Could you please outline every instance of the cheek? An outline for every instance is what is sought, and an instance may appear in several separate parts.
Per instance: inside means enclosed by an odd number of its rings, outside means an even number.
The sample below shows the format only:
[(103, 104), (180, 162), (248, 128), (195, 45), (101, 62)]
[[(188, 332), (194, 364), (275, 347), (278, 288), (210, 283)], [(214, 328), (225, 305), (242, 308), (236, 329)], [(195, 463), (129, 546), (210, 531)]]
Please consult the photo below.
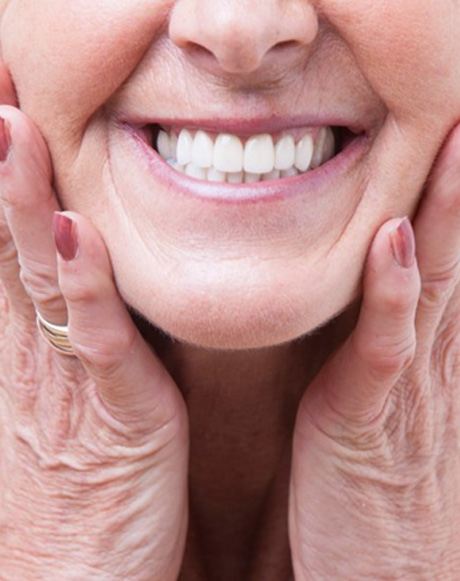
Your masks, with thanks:
[(394, 2), (377, 0), (322, 0), (323, 10), (349, 44), (362, 70), (376, 92), (383, 100), (391, 112), (402, 119), (431, 118), (431, 122), (439, 125), (439, 118), (450, 124), (456, 121), (460, 112), (460, 67), (457, 56), (460, 48), (460, 8), (455, 2), (434, 0), (398, 0)]
[(129, 76), (142, 59), (142, 55), (154, 40), (157, 33), (172, 0), (96, 0), (74, 0), (63, 4), (62, 0), (13, 0), (5, 14), (1, 30), (3, 57), (10, 70), (18, 95), (21, 109), (33, 118), (46, 134), (46, 127), (52, 124), (77, 140), (85, 122), (117, 89)]

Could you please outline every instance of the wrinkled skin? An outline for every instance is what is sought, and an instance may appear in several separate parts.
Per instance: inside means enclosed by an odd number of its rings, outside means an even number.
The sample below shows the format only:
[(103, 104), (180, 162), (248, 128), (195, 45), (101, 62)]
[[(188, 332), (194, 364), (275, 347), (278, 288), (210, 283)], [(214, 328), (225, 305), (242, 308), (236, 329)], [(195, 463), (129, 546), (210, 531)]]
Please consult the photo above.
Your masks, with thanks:
[[(191, 534), (182, 569), (183, 579), (288, 578), (292, 564), (294, 578), (458, 578), (459, 472), (455, 458), (459, 443), (458, 257), (460, 253), (459, 133), (451, 132), (460, 115), (460, 74), (456, 62), (460, 8), (455, 2), (405, 0), (396, 4), (372, 0), (307, 2), (186, 0), (149, 2), (145, 0), (75, 1), (64, 12), (59, 0), (9, 0), (1, 24), (2, 57), (15, 88), (3, 77), (3, 102), (19, 108), (0, 107), (12, 127), (13, 152), (2, 169), (2, 295), (1, 404), (3, 446), (1, 493), (2, 569), (11, 578), (63, 577), (156, 579), (177, 578), (183, 554), (187, 517), (188, 413), (192, 435), (191, 493), (204, 533), (197, 551)], [(155, 185), (155, 203), (115, 118), (141, 112), (157, 117), (263, 116), (291, 114), (294, 102), (296, 115), (341, 113), (363, 122), (369, 134), (369, 151), (312, 211), (305, 199), (277, 205), (275, 221), (270, 209), (204, 207)], [(57, 324), (68, 320), (77, 360), (64, 359), (50, 350), (35, 330), (33, 306)], [(51, 233), (51, 213), (61, 205), (77, 226), (81, 253), (71, 262), (56, 258)], [(413, 219), (418, 260), (408, 269), (395, 264), (388, 236), (406, 213)], [(180, 342), (157, 354), (153, 349), (159, 337), (150, 329), (142, 339), (124, 303)], [(289, 479), (289, 547), (284, 545), (283, 488), (261, 512), (255, 511), (277, 477)], [(293, 435), (292, 468), (277, 455)], [(251, 550), (256, 531), (272, 540)], [(289, 383), (281, 362), (293, 358)], [(290, 350), (289, 341), (303, 336), (300, 350)], [(240, 350), (237, 356), (200, 347)], [(271, 508), (283, 515), (270, 521)]]
[[(460, 12), (456, 3), (433, 0), (405, 0), (396, 6), (376, 0), (325, 0), (312, 5), (304, 0), (291, 0), (285, 15), (282, 1), (256, 2), (197, 0), (134, 0), (75, 1), (63, 12), (61, 0), (11, 1), (2, 24), (4, 58), (10, 67), (23, 110), (37, 122), (50, 148), (62, 205), (90, 217), (108, 244), (120, 291), (127, 302), (165, 331), (194, 344), (237, 349), (277, 344), (308, 332), (338, 313), (357, 295), (357, 285), (372, 236), (385, 219), (413, 211), (437, 150), (460, 114), (460, 80), (457, 63)], [(312, 211), (296, 204), (276, 208), (276, 223), (272, 212), (245, 208), (218, 211), (176, 198), (158, 184), (155, 189), (155, 205), (123, 136), (114, 127), (114, 117), (144, 112), (154, 118), (191, 118), (287, 115), (296, 114), (342, 112), (365, 121), (375, 142), (364, 162), (339, 183), (333, 200)], [(212, 56), (188, 52), (187, 42), (206, 47)], [(294, 41), (290, 50), (278, 50), (276, 40)], [(163, 30), (167, 16), (170, 20), (169, 35)], [(320, 25), (314, 7), (324, 15)], [(279, 39), (269, 32), (280, 27)], [(262, 89), (270, 83), (275, 83), (271, 92)]]
[[(460, 378), (460, 289), (459, 285), (460, 267), (460, 131), (457, 127), (439, 159), (415, 222), (418, 261), (409, 269), (395, 269), (388, 241), (380, 230), (371, 249), (364, 279), (364, 297), (357, 326), (340, 350), (334, 354), (309, 386), (299, 405), (294, 436), (292, 477), (290, 487), (290, 531), (297, 579), (334, 578), (339, 574), (345, 578), (414, 578), (456, 579), (460, 572), (460, 553), (458, 546), (460, 515), (460, 473), (458, 460), (460, 408), (459, 392)], [(350, 560), (351, 554), (359, 554), (359, 558)]]
[[(75, 215), (79, 241), (78, 255), (72, 263), (59, 262), (60, 287), (66, 289), (68, 317), (72, 319), (72, 342), (79, 359), (55, 353), (38, 334), (31, 297), (41, 312), (49, 305), (65, 307), (62, 296), (53, 294), (57, 281), (56, 261), (47, 261), (52, 242), (50, 220), (58, 206), (51, 185), (51, 166), (46, 146), (36, 127), (16, 107), (0, 106), (0, 116), (9, 120), (13, 145), (6, 162), (1, 165), (0, 276), (0, 442), (0, 565), (2, 579), (176, 579), (181, 565), (187, 527), (188, 505), (187, 491), (188, 423), (184, 402), (174, 382), (136, 329), (114, 286), (108, 256), (103, 242), (89, 221)], [(0, 70), (0, 92), (2, 102), (15, 102), (5, 69)]]

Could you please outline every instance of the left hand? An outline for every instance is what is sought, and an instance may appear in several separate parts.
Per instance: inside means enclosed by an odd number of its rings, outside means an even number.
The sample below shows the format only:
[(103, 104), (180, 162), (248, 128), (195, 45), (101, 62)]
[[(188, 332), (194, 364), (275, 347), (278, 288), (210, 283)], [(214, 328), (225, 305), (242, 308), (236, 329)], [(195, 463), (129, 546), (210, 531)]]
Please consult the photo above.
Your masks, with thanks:
[(388, 220), (379, 230), (370, 248), (363, 280), (363, 298), (357, 326), (341, 347), (327, 362), (306, 390), (298, 410), (294, 435), (289, 507), (289, 533), (296, 581), (318, 580), (403, 579), (407, 581), (425, 579), (460, 580), (460, 125), (451, 133), (435, 165), (408, 241), (416, 244), (416, 260), (410, 268), (399, 266), (393, 256), (390, 235), (401, 219)]

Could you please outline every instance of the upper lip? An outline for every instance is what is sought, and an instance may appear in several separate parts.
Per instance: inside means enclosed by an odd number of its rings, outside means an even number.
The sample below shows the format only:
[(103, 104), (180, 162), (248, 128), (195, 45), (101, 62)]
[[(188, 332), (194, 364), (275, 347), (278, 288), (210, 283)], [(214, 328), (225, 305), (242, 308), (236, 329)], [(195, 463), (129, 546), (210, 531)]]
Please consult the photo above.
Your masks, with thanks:
[(132, 116), (117, 116), (117, 121), (141, 128), (147, 125), (157, 125), (168, 127), (186, 128), (191, 130), (200, 129), (213, 133), (231, 133), (243, 136), (264, 133), (275, 133), (294, 128), (327, 126), (334, 127), (344, 127), (357, 134), (370, 131), (371, 123), (366, 120), (358, 120), (351, 117), (336, 115), (327, 116), (303, 115), (284, 117), (279, 116), (243, 118), (243, 117), (225, 118), (221, 117), (208, 119), (188, 118), (157, 118), (140, 115)]

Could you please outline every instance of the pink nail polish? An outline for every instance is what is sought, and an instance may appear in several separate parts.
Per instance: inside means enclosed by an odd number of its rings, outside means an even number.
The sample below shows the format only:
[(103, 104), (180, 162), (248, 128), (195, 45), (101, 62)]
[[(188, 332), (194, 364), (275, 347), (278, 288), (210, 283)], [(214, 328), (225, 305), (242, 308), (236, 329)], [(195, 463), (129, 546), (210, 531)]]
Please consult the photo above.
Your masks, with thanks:
[(401, 222), (397, 228), (390, 233), (391, 244), (394, 258), (401, 267), (406, 268), (411, 268), (415, 262), (416, 252), (416, 245), (413, 230), (409, 219), (406, 216)]
[(72, 260), (76, 257), (78, 250), (78, 237), (77, 224), (68, 217), (57, 212), (55, 212), (53, 216), (53, 230), (56, 248), (63, 259), (68, 262)]
[(7, 158), (11, 147), (11, 134), (9, 128), (9, 122), (2, 117), (0, 117), (0, 162), (4, 162)]

